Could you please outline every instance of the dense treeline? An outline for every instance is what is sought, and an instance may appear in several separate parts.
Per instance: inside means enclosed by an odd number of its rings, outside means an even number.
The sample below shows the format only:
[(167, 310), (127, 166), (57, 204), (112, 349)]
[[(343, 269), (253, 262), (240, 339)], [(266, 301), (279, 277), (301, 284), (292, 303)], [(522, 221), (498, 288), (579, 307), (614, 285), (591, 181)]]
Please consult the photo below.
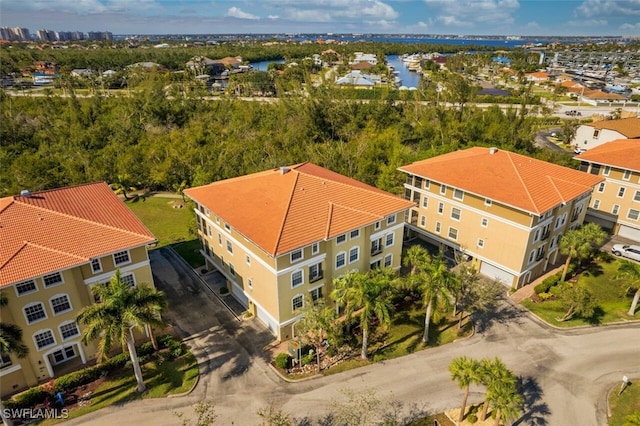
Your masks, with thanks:
[(526, 116), (518, 106), (504, 113), (497, 106), (483, 112), (470, 105), (451, 109), (414, 102), (376, 101), (337, 101), (324, 92), (311, 93), (308, 97), (291, 97), (272, 102), (245, 101), (233, 99), (204, 100), (190, 95), (172, 97), (166, 95), (165, 83), (153, 74), (127, 97), (97, 95), (88, 98), (49, 96), (37, 97), (0, 95), (1, 124), (0, 133), (0, 195), (18, 194), (22, 189), (39, 190), (93, 181), (104, 181), (126, 186), (176, 191), (181, 188), (299, 162), (310, 161), (384, 189), (400, 192), (402, 178), (395, 168), (409, 162), (472, 145), (496, 146), (532, 155), (540, 155), (532, 145), (535, 119)]

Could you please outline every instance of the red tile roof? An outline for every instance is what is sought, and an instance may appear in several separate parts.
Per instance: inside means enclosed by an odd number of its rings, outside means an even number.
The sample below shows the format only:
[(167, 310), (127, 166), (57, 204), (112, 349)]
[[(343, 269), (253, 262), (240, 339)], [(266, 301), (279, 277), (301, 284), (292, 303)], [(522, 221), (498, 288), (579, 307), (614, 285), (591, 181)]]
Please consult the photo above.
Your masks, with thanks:
[(640, 140), (636, 139), (619, 139), (595, 147), (575, 157), (576, 160), (584, 161), (626, 169), (640, 172)]
[(411, 207), (413, 203), (368, 185), (310, 163), (304, 163), (288, 167), (283, 175), (280, 168), (213, 183), (185, 190), (186, 194), (207, 208), (248, 239), (273, 256), (279, 255), (320, 240), (329, 239), (346, 232), (375, 222), (390, 214), (400, 212)]
[[(399, 170), (459, 189), (522, 210), (536, 214), (541, 214), (564, 202), (567, 202), (591, 190), (603, 178), (504, 150), (489, 148), (475, 147), (442, 155), (403, 166)], [(495, 153), (490, 153), (495, 149)]]
[(88, 184), (33, 193), (29, 196), (14, 196), (0, 199), (0, 282), (0, 287), (87, 262), (93, 258), (154, 242), (154, 236), (105, 183)]
[(589, 126), (595, 129), (602, 129), (613, 130), (630, 139), (636, 138), (640, 138), (640, 118), (634, 117), (628, 117), (630, 118), (625, 118), (613, 120), (604, 120), (587, 124), (584, 126)]

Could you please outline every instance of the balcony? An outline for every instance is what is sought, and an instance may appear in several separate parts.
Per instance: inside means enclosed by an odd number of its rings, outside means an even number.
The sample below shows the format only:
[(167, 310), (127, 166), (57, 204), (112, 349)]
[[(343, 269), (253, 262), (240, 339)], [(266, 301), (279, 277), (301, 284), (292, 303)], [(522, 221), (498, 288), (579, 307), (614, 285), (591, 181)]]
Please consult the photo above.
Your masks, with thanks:
[(548, 230), (542, 234), (541, 241), (544, 241), (548, 239), (550, 235), (550, 230)]
[(540, 253), (536, 255), (535, 261), (539, 261), (543, 259), (545, 254), (545, 251), (544, 251), (540, 252)]
[(579, 213), (575, 213), (575, 214), (571, 216), (570, 222), (574, 222), (578, 219), (580, 215)]
[(414, 210), (411, 210), (411, 216), (409, 221), (408, 222), (412, 225), (417, 225), (418, 223), (418, 212)]
[(374, 256), (378, 254), (382, 253), (382, 250), (383, 251), (381, 246), (372, 246), (371, 251), (371, 256)]
[(311, 274), (310, 272), (309, 277), (309, 283), (312, 283), (320, 280), (323, 279), (323, 273), (321, 270), (319, 273)]

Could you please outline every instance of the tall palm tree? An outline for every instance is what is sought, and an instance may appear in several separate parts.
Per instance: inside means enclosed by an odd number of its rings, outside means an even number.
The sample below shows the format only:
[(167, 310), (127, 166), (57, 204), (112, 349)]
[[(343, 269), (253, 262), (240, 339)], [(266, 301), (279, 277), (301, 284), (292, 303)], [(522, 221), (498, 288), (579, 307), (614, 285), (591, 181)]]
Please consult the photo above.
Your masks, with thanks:
[(425, 319), (425, 326), (422, 342), (429, 343), (429, 328), (434, 312), (439, 313), (449, 308), (451, 304), (452, 292), (457, 284), (458, 277), (449, 270), (442, 256), (439, 256), (432, 259), (426, 271), (415, 276), (414, 283), (422, 294), (422, 300), (423, 304), (426, 308)]
[[(19, 358), (23, 358), (27, 356), (29, 349), (22, 341), (22, 330), (14, 324), (0, 322), (0, 354), (6, 354), (13, 353)], [(13, 426), (13, 421), (4, 414), (4, 407), (0, 399), (0, 417), (6, 426)], [(8, 300), (5, 294), (0, 292), (0, 307), (4, 307), (8, 304)]]
[(628, 284), (629, 288), (636, 287), (637, 289), (634, 296), (629, 310), (627, 315), (634, 316), (637, 305), (640, 300), (640, 264), (633, 262), (625, 260), (621, 260), (621, 264), (616, 275), (616, 278), (629, 280)]
[(362, 333), (362, 342), (361, 359), (368, 359), (368, 340), (373, 318), (377, 319), (380, 325), (386, 325), (390, 324), (391, 313), (394, 309), (390, 299), (392, 288), (390, 273), (383, 269), (372, 270), (367, 274), (361, 274), (355, 271), (351, 271), (343, 277), (334, 280), (334, 289), (331, 294), (338, 306), (345, 307), (346, 318), (350, 320), (353, 315), (357, 317)]
[(516, 386), (516, 377), (506, 366), (498, 357), (492, 359), (483, 359), (480, 363), (480, 383), (486, 386), (487, 391), (480, 417), (481, 422), (485, 420), (488, 412), (489, 406), (496, 398), (493, 394), (501, 392), (503, 388), (507, 388), (511, 386)]
[(459, 387), (464, 390), (464, 394), (460, 413), (458, 423), (463, 421), (466, 408), (470, 384), (479, 382), (480, 376), (480, 363), (476, 360), (463, 356), (461, 357), (455, 358), (449, 366), (449, 370), (451, 374), (451, 378), (456, 381)]
[(560, 254), (567, 255), (562, 275), (561, 281), (565, 280), (571, 260), (574, 258), (583, 259), (589, 256), (593, 251), (595, 246), (600, 245), (606, 238), (607, 234), (600, 226), (594, 223), (589, 223), (580, 228), (567, 231), (560, 240), (559, 245)]
[(415, 275), (419, 272), (423, 272), (427, 270), (429, 266), (430, 262), (430, 256), (427, 250), (423, 247), (419, 245), (413, 245), (408, 249), (403, 257), (403, 264), (406, 266), (411, 268), (410, 273), (411, 275)]
[(320, 298), (315, 303), (308, 299), (306, 300), (302, 309), (303, 318), (296, 324), (296, 330), (300, 335), (302, 340), (307, 343), (313, 345), (316, 353), (317, 373), (321, 373), (321, 353), (325, 340), (329, 340), (335, 328), (336, 313), (334, 309), (330, 306), (325, 305), (324, 299)]
[(82, 332), (82, 341), (86, 344), (100, 337), (98, 356), (98, 361), (103, 360), (109, 353), (114, 343), (120, 343), (122, 347), (127, 346), (132, 363), (137, 382), (137, 391), (142, 392), (146, 389), (138, 360), (132, 331), (134, 327), (142, 330), (147, 325), (157, 327), (165, 326), (160, 316), (167, 304), (164, 293), (144, 284), (132, 287), (121, 279), (120, 271), (118, 268), (108, 284), (100, 284), (94, 287), (94, 294), (100, 302), (83, 308), (77, 317), (77, 321), (85, 326)]
[(523, 398), (515, 383), (500, 383), (493, 388), (489, 398), (495, 409), (495, 426), (499, 426), (501, 422), (506, 422), (514, 419), (522, 413)]

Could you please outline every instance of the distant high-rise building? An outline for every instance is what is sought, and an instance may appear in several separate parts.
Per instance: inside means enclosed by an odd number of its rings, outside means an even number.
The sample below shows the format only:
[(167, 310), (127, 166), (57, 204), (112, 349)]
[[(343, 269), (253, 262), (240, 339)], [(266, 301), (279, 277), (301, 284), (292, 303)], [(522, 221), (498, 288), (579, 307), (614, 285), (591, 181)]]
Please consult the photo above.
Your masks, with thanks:
[(14, 27), (2, 27), (0, 30), (0, 35), (1, 39), (5, 40), (16, 41), (30, 41), (31, 39), (30, 31), (26, 28)]
[(58, 40), (56, 32), (55, 32), (51, 30), (41, 29), (36, 32), (36, 36), (37, 40), (42, 41), (49, 42), (56, 41)]
[(88, 32), (88, 40), (113, 40), (113, 36), (111, 32)]

